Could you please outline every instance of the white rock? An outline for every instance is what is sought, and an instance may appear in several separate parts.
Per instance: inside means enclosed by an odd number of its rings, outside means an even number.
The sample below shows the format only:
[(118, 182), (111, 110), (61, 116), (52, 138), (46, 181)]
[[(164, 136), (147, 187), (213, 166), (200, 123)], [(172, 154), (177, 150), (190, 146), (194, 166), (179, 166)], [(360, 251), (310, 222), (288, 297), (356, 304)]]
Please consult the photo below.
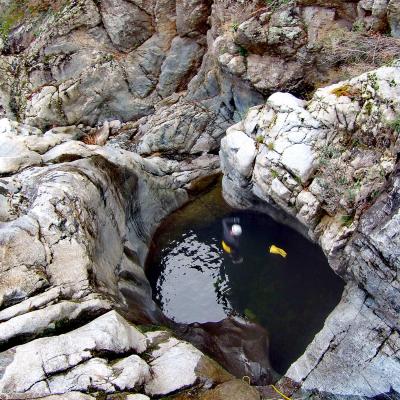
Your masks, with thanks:
[(258, 116), (259, 112), (259, 108), (253, 108), (248, 111), (248, 112), (244, 121), (244, 130), (247, 135), (251, 135), (257, 125), (259, 120)]
[(47, 152), (43, 155), (43, 161), (46, 163), (55, 163), (60, 161), (63, 157), (67, 158), (69, 156), (75, 158), (80, 158), (89, 157), (92, 153), (87, 146), (83, 143), (79, 141), (68, 141), (57, 146), (53, 148)]
[(0, 382), (0, 393), (16, 393), (27, 392), (48, 394), (47, 387), (40, 384), (53, 375), (59, 374), (76, 366), (92, 358), (92, 353), (108, 352), (118, 354), (122, 354), (133, 351), (141, 354), (147, 348), (146, 337), (113, 310), (96, 319), (88, 324), (69, 333), (54, 337), (40, 338), (15, 348), (11, 362), (2, 371)]
[(245, 73), (246, 69), (245, 60), (243, 56), (237, 56), (235, 57), (234, 57), (228, 62), (227, 67), (232, 74), (237, 75), (241, 75)]
[(227, 53), (224, 53), (218, 57), (219, 64), (226, 65), (232, 60), (233, 56), (231, 54)]
[(177, 339), (171, 338), (166, 342), (160, 344), (157, 350), (153, 351), (151, 355), (155, 358), (150, 362), (151, 370), (151, 377), (145, 386), (146, 393), (152, 396), (166, 395), (186, 387), (193, 385), (197, 381), (196, 368), (203, 354), (193, 346), (185, 342), (178, 341)]
[(295, 109), (301, 108), (305, 106), (306, 102), (303, 100), (297, 98), (289, 93), (277, 92), (268, 97), (267, 104), (277, 111), (284, 112), (289, 112)]
[(73, 321), (86, 315), (93, 315), (110, 309), (110, 305), (106, 301), (98, 300), (89, 300), (81, 303), (77, 302), (63, 301), (45, 308), (41, 309), (17, 316), (7, 321), (0, 324), (0, 343), (6, 343), (14, 337), (23, 336), (28, 336), (37, 335), (53, 327), (60, 322), (65, 323), (68, 321)]
[(286, 187), (278, 178), (274, 178), (271, 184), (271, 190), (274, 195), (285, 202), (288, 202), (291, 196), (291, 192)]
[(314, 155), (312, 151), (310, 146), (303, 144), (295, 144), (285, 150), (282, 155), (281, 160), (282, 165), (295, 175), (300, 178), (302, 183), (306, 183), (311, 176), (314, 171)]
[(230, 131), (227, 135), (226, 140), (227, 146), (232, 150), (234, 160), (234, 164), (241, 175), (245, 177), (249, 176), (251, 173), (254, 161), (256, 154), (256, 149), (255, 142), (243, 132), (239, 131)]
[(24, 168), (34, 165), (40, 165), (42, 161), (41, 156), (35, 152), (31, 151), (23, 144), (14, 137), (13, 137), (9, 133), (0, 135), (0, 174), (7, 174), (11, 173), (16, 172)]

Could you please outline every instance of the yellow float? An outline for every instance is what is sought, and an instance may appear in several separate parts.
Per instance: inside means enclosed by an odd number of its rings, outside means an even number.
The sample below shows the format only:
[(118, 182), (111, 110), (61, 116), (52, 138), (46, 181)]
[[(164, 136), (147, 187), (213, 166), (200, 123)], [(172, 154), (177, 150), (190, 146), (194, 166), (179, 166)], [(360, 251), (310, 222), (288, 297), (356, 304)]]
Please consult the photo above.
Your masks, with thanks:
[(284, 258), (286, 258), (287, 254), (288, 253), (284, 250), (274, 245), (271, 245), (269, 248), (269, 252), (272, 254), (276, 254), (282, 256)]

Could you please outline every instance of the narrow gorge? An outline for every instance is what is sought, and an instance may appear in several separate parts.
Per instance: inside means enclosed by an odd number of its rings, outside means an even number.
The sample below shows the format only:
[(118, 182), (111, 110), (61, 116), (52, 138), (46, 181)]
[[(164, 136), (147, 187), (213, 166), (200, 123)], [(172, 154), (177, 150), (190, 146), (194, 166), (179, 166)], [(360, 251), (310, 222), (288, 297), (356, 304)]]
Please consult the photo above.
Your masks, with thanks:
[[(154, 399), (201, 400), (400, 399), (400, 0), (0, 0), (0, 399), (110, 399), (145, 400)], [(301, 272), (289, 276), (280, 271), (257, 274), (256, 244), (242, 250), (250, 265), (240, 260), (231, 267), (249, 273), (235, 278), (260, 303), (260, 312), (252, 306), (223, 307), (213, 317), (213, 299), (233, 276), (212, 275), (213, 281), (201, 281), (199, 267), (183, 297), (176, 300), (178, 308), (193, 302), (200, 314), (190, 311), (179, 320), (164, 307), (156, 288), (159, 271), (166, 237), (189, 243), (188, 254), (202, 249), (204, 255), (186, 259), (188, 267), (211, 260), (230, 260), (219, 230), (224, 216), (240, 216), (248, 242), (266, 244), (263, 229), (269, 229), (269, 250), (281, 231), (281, 240), (295, 243), (277, 251), (275, 269), (291, 262)], [(285, 298), (295, 298), (303, 295), (291, 323), (282, 316), (279, 306)], [(274, 354), (292, 347), (308, 332), (314, 338), (279, 364)], [(305, 307), (304, 319), (322, 313), (314, 332), (298, 314)], [(277, 313), (275, 328), (262, 321), (268, 307)], [(173, 271), (182, 274), (184, 263), (178, 248)], [(326, 268), (326, 280), (313, 280), (320, 268)], [(275, 303), (266, 303), (277, 294), (281, 280), (286, 283)], [(183, 286), (184, 273), (176, 278), (176, 287)]]

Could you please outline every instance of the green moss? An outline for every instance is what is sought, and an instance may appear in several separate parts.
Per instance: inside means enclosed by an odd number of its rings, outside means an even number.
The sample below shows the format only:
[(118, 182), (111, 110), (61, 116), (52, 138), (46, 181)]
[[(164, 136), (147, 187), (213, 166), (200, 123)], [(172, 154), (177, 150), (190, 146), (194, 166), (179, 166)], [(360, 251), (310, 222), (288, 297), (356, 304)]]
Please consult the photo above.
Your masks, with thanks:
[(162, 325), (135, 325), (135, 327), (143, 333), (159, 331), (170, 331), (170, 329)]
[(368, 73), (368, 75), (367, 75), (369, 83), (374, 90), (379, 90), (378, 78), (376, 74), (377, 73)]
[(351, 87), (349, 84), (345, 84), (341, 86), (332, 90), (330, 92), (338, 97), (344, 96), (349, 97), (353, 96), (352, 95), (351, 91)]
[(270, 169), (271, 176), (274, 178), (277, 178), (279, 175), (277, 171), (273, 169)]
[(257, 135), (256, 137), (256, 141), (261, 144), (265, 143), (264, 142), (264, 136), (262, 135)]
[(231, 24), (231, 28), (233, 32), (237, 32), (239, 25), (239, 23), (235, 22), (234, 22)]
[(400, 133), (400, 116), (398, 116), (395, 120), (390, 122), (389, 125), (389, 127), (395, 131), (396, 133)]
[(369, 102), (365, 103), (364, 107), (369, 117), (371, 115), (372, 111), (373, 105), (372, 101), (367, 101)]
[(265, 4), (273, 11), (277, 10), (278, 9), (283, 6), (293, 3), (295, 2), (292, 0), (264, 0)]
[(255, 322), (257, 321), (257, 317), (256, 315), (251, 309), (247, 308), (244, 310), (244, 314), (246, 318), (253, 322)]
[(239, 46), (239, 50), (238, 50), (240, 55), (244, 57), (247, 57), (248, 55), (248, 50), (242, 46)]
[(341, 222), (342, 226), (344, 226), (348, 227), (352, 224), (354, 220), (354, 216), (350, 215), (342, 215), (341, 218)]

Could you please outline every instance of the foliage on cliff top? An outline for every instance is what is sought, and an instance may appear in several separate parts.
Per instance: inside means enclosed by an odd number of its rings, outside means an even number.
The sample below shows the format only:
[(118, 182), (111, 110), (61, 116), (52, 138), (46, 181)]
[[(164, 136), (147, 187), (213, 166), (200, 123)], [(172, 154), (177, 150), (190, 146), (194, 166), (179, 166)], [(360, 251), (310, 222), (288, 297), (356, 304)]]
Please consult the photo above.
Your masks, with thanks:
[(394, 60), (399, 57), (400, 51), (400, 39), (376, 33), (347, 31), (340, 29), (332, 31), (328, 31), (324, 37), (320, 39), (321, 51), (325, 57), (321, 57), (329, 68), (333, 65), (339, 68), (343, 76), (337, 76), (338, 80), (348, 79), (349, 78), (391, 63)]
[(66, 0), (13, 0), (0, 16), (0, 36), (6, 40), (11, 30), (15, 28), (27, 18), (37, 16), (37, 15), (51, 11), (56, 13), (66, 2)]

